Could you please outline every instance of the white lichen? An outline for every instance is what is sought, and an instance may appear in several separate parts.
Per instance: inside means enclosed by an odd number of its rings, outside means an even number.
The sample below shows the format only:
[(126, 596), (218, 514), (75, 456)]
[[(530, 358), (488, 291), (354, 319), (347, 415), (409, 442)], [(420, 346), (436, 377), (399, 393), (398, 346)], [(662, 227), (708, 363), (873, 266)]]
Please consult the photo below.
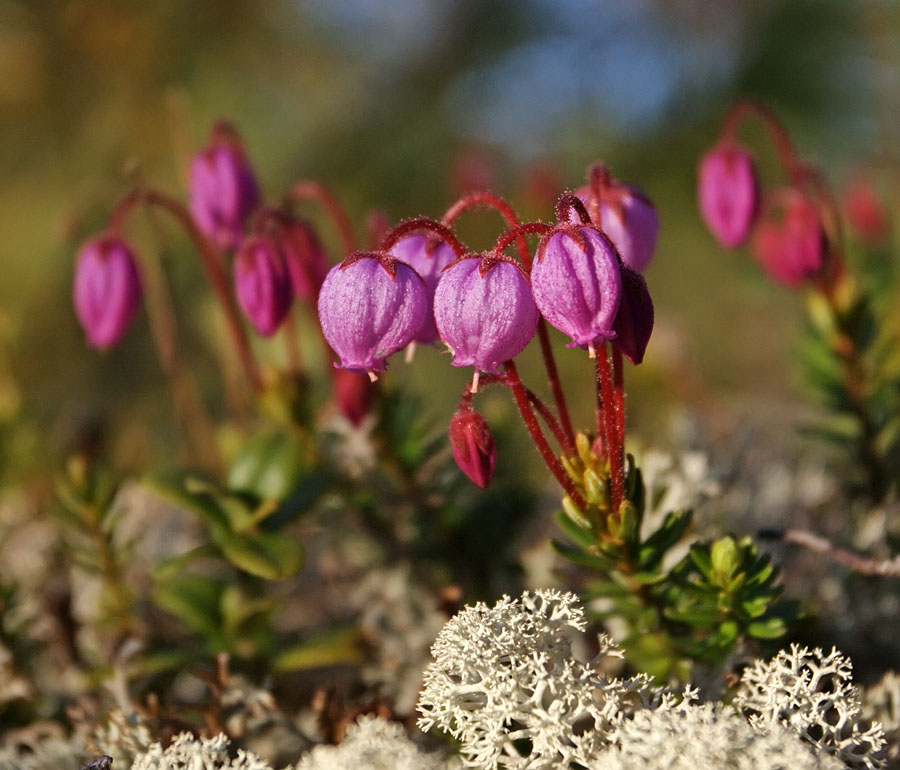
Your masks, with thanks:
[(742, 710), (756, 729), (764, 733), (778, 725), (789, 728), (820, 750), (836, 756), (850, 768), (863, 768), (875, 770), (884, 766), (882, 754), (885, 742), (882, 726), (876, 722), (866, 726), (862, 717), (859, 692), (852, 682), (852, 663), (835, 649), (826, 654), (819, 648), (812, 651), (794, 644), (789, 650), (782, 650), (770, 661), (757, 661), (744, 672), (735, 700), (735, 705)]
[[(521, 769), (590, 764), (605, 747), (611, 727), (621, 719), (631, 699), (649, 694), (649, 679), (644, 676), (625, 681), (605, 677), (591, 664), (572, 658), (570, 633), (586, 629), (585, 615), (574, 594), (541, 589), (515, 600), (505, 596), (493, 608), (481, 603), (466, 608), (446, 624), (432, 647), (433, 663), (425, 670), (423, 690), (418, 705), (420, 713), (419, 726), (426, 731), (437, 728), (460, 740), (463, 759), (472, 767)], [(610, 639), (600, 637), (600, 655), (622, 656)]]
[(252, 753), (237, 750), (236, 757), (232, 759), (229, 752), (230, 741), (222, 734), (210, 739), (199, 739), (188, 733), (181, 733), (169, 747), (164, 749), (160, 743), (153, 744), (147, 751), (136, 758), (132, 766), (132, 770), (272, 770), (271, 766)]
[(344, 740), (337, 746), (317, 746), (305, 755), (296, 766), (296, 770), (449, 770), (453, 765), (438, 755), (429, 754), (419, 749), (407, 736), (402, 726), (379, 717), (368, 715), (362, 717), (355, 723), (348, 726)]

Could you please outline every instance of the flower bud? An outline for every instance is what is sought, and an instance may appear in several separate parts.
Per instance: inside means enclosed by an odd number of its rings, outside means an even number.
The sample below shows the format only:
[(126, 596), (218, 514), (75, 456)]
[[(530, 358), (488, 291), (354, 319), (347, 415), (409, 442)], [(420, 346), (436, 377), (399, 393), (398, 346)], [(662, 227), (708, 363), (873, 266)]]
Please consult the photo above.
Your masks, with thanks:
[(461, 406), (451, 419), (449, 430), (450, 443), (455, 461), (459, 467), (474, 484), (485, 489), (491, 481), (496, 463), (497, 452), (495, 443), (488, 424), (483, 416), (467, 406)]
[(616, 336), (613, 326), (619, 307), (621, 291), (620, 263), (614, 247), (608, 238), (593, 226), (562, 226), (544, 238), (539, 246), (531, 277), (533, 295), (538, 308), (548, 323), (573, 338), (569, 346), (595, 347)]
[(122, 338), (138, 310), (142, 295), (141, 283), (134, 256), (130, 248), (122, 239), (112, 236), (100, 236), (89, 241), (81, 248), (76, 261), (73, 285), (73, 301), (77, 317), (90, 345), (98, 349), (105, 349), (113, 346)]
[(335, 402), (342, 415), (354, 426), (359, 426), (365, 417), (370, 413), (376, 390), (377, 384), (372, 382), (363, 374), (340, 368), (334, 368), (332, 376)]
[(659, 228), (659, 219), (654, 205), (642, 191), (611, 178), (604, 167), (599, 164), (591, 169), (591, 183), (577, 190), (576, 194), (585, 205), (593, 223), (602, 230), (614, 245), (625, 265), (640, 274), (649, 266), (655, 251)]
[(457, 258), (451, 246), (442, 241), (435, 241), (424, 235), (412, 235), (401, 239), (391, 248), (390, 253), (401, 261), (411, 266), (424, 280), (428, 295), (428, 311), (425, 323), (415, 337), (415, 341), (430, 345), (438, 340), (438, 333), (433, 314), (434, 294), (443, 269)]
[(260, 336), (269, 337), (275, 333), (290, 310), (293, 294), (290, 275), (283, 255), (274, 239), (268, 236), (253, 236), (244, 242), (234, 260), (234, 283), (238, 303)]
[(213, 127), (207, 147), (195, 156), (191, 163), (189, 178), (189, 205), (191, 214), (196, 226), (221, 249), (234, 249), (243, 237), (245, 217), (259, 204), (259, 191), (254, 173), (244, 155), (240, 139), (236, 131), (228, 123), (220, 122)]
[(719, 243), (726, 248), (736, 248), (745, 243), (755, 222), (759, 209), (760, 191), (755, 166), (751, 155), (743, 149), (729, 142), (720, 144), (705, 155), (699, 165), (698, 201), (702, 218)]
[(302, 220), (286, 218), (281, 223), (279, 239), (289, 274), (294, 295), (304, 301), (312, 305), (316, 303), (321, 285), (329, 269), (328, 259), (315, 231), (311, 224)]
[(423, 280), (412, 268), (386, 253), (374, 252), (356, 252), (341, 264), (332, 268), (323, 282), (318, 299), (318, 313), (324, 337), (342, 360), (339, 366), (355, 371), (372, 373), (385, 371), (386, 358), (409, 344), (424, 324), (428, 307), (427, 291)]
[(477, 371), (499, 373), (501, 364), (513, 358), (523, 350), (536, 332), (539, 316), (528, 280), (518, 263), (501, 256), (472, 254), (457, 261), (443, 271), (434, 296), (434, 316), (440, 339), (447, 345), (453, 355), (452, 364), (456, 366), (474, 366)]
[(613, 328), (617, 335), (611, 342), (633, 364), (637, 365), (641, 363), (652, 332), (654, 321), (654, 307), (643, 275), (624, 267), (621, 274), (622, 282), (622, 294)]
[(873, 246), (883, 241), (887, 235), (888, 225), (887, 215), (885, 209), (872, 187), (862, 178), (858, 177), (849, 183), (843, 192), (842, 203), (849, 223), (862, 242)]
[(758, 226), (753, 242), (753, 251), (760, 264), (773, 280), (790, 288), (799, 287), (822, 271), (826, 253), (826, 239), (816, 204), (806, 196), (792, 189), (788, 189), (780, 196), (780, 208)]

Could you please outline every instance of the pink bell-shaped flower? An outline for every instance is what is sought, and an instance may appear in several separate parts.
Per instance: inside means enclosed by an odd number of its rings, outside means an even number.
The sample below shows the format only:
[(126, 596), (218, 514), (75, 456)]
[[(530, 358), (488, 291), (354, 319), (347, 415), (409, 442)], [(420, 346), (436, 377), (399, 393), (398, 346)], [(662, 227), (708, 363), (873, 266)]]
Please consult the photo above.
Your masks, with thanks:
[(382, 252), (355, 252), (342, 263), (332, 268), (326, 277), (319, 292), (318, 311), (323, 334), (331, 347), (341, 359), (340, 366), (355, 371), (368, 372), (371, 378), (385, 370), (387, 358), (410, 343), (425, 323), (428, 306), (427, 292), (424, 282), (414, 269), (390, 255)]
[(708, 228), (723, 247), (732, 249), (740, 246), (746, 242), (758, 215), (760, 196), (758, 179), (752, 156), (745, 150), (730, 142), (723, 142), (706, 154), (700, 162), (698, 176), (698, 203), (702, 217)]
[(484, 417), (464, 403), (452, 417), (449, 427), (449, 435), (453, 456), (458, 466), (473, 483), (482, 488), (486, 488), (491, 481), (496, 463), (497, 453), (496, 445), (488, 424)]
[(588, 224), (566, 223), (567, 201), (575, 204), (584, 217), (584, 210), (575, 196), (563, 196), (558, 206), (561, 224), (541, 240), (531, 274), (533, 296), (538, 308), (548, 323), (573, 338), (569, 347), (581, 346), (591, 349), (616, 336), (613, 326), (618, 312), (622, 287), (620, 261), (613, 244), (600, 230)]
[(235, 258), (233, 268), (236, 297), (241, 308), (259, 334), (264, 337), (273, 336), (290, 310), (293, 294), (291, 279), (286, 262), (277, 242), (269, 236), (258, 235), (247, 239), (242, 245)]
[(827, 244), (817, 205), (805, 195), (793, 189), (786, 189), (778, 197), (781, 210), (776, 210), (757, 227), (753, 242), (753, 251), (758, 261), (766, 272), (777, 282), (790, 288), (797, 288), (820, 273), (825, 263)]
[(129, 246), (120, 238), (113, 236), (101, 236), (88, 241), (80, 250), (76, 261), (73, 285), (73, 301), (77, 317), (91, 346), (100, 349), (111, 348), (123, 337), (139, 308), (142, 296), (142, 287), (134, 256)]
[(653, 259), (659, 231), (659, 219), (654, 205), (642, 191), (611, 178), (603, 165), (597, 164), (590, 171), (590, 184), (578, 189), (575, 193), (585, 205), (593, 223), (603, 231), (615, 247), (625, 265), (636, 272), (643, 273)]
[(637, 365), (641, 363), (652, 332), (654, 321), (654, 308), (644, 276), (624, 266), (621, 271), (622, 287), (622, 294), (613, 328), (617, 335), (612, 341), (612, 345), (620, 351), (632, 364)]
[(260, 196), (255, 175), (244, 155), (240, 138), (235, 129), (225, 122), (219, 122), (213, 127), (207, 147), (197, 154), (191, 162), (189, 178), (189, 207), (195, 225), (221, 249), (235, 249), (245, 233), (244, 219), (258, 205)]
[(454, 262), (443, 271), (434, 296), (434, 317), (440, 338), (448, 347), (453, 355), (452, 364), (456, 366), (474, 366), (477, 372), (499, 373), (501, 363), (512, 359), (524, 349), (536, 332), (539, 314), (533, 299), (528, 279), (519, 264), (504, 256), (493, 254), (470, 254)]
[(438, 340), (438, 332), (434, 320), (433, 307), (435, 291), (441, 276), (441, 271), (456, 259), (456, 254), (451, 246), (443, 241), (417, 234), (402, 238), (390, 248), (390, 253), (401, 261), (413, 267), (424, 280), (428, 294), (428, 313), (425, 322), (415, 338), (416, 343), (431, 344)]

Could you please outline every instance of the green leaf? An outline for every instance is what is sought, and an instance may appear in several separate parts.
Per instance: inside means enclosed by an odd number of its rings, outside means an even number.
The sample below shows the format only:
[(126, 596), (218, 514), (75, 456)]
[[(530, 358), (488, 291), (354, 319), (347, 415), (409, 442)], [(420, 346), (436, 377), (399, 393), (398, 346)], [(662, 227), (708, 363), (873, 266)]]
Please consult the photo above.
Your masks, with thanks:
[(674, 511), (667, 514), (660, 528), (648, 537), (641, 546), (639, 552), (639, 558), (641, 569), (648, 570), (655, 568), (662, 560), (671, 547), (678, 542), (690, 524), (692, 517), (692, 511)]
[(228, 538), (232, 530), (230, 519), (224, 510), (206, 493), (198, 491), (202, 489), (215, 489), (203, 480), (181, 471), (166, 471), (149, 474), (142, 479), (142, 483), (152, 491), (169, 501), (199, 516), (206, 525), (215, 540)]
[(292, 435), (280, 432), (258, 434), (244, 444), (229, 468), (227, 483), (229, 489), (251, 494), (260, 499), (284, 500), (297, 483), (303, 468), (303, 453), (299, 440)]
[(762, 639), (775, 639), (785, 635), (788, 629), (785, 620), (779, 617), (774, 617), (763, 621), (755, 621), (747, 625), (747, 633), (751, 636)]
[(301, 643), (288, 648), (275, 657), (274, 664), (275, 671), (295, 671), (334, 665), (360, 663), (364, 658), (359, 632), (354, 628), (342, 628), (312, 637)]
[(599, 570), (606, 571), (613, 569), (615, 565), (611, 560), (599, 555), (590, 554), (566, 544), (554, 540), (550, 543), (557, 553), (573, 563)]
[(222, 581), (195, 575), (183, 575), (158, 584), (153, 593), (154, 600), (158, 606), (179, 618), (188, 628), (202, 635), (214, 649), (224, 650), (228, 648), (221, 630), (222, 620), (220, 613), (220, 596), (226, 584)]
[(589, 548), (597, 543), (595, 536), (592, 532), (579, 526), (562, 511), (558, 511), (554, 517), (556, 523), (566, 536), (570, 538), (573, 542), (585, 549)]
[(281, 580), (292, 576), (297, 573), (303, 564), (304, 552), (302, 544), (293, 536), (274, 532), (265, 532), (252, 535), (236, 535), (218, 543), (223, 553), (230, 562), (244, 571), (262, 578), (272, 580)]

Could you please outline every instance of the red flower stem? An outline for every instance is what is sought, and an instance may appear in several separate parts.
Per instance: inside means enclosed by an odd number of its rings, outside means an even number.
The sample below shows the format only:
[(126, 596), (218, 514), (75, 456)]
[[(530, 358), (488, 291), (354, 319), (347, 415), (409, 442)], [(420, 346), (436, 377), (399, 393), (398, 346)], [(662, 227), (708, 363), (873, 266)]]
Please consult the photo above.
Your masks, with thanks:
[(402, 238), (412, 232), (425, 230), (438, 236), (451, 247), (458, 258), (464, 256), (468, 250), (451, 231), (448, 227), (436, 221), (426, 217), (421, 217), (404, 221), (388, 231), (381, 241), (380, 251), (388, 251)]
[(624, 474), (622, 452), (622, 447), (618, 439), (615, 410), (613, 387), (607, 348), (605, 344), (598, 350), (596, 358), (597, 382), (602, 394), (604, 418), (604, 424), (610, 468), (612, 507), (613, 515), (617, 515), (624, 497)]
[(622, 353), (617, 346), (612, 345), (613, 384), (614, 387), (616, 422), (619, 445), (624, 454), (626, 420), (624, 382), (624, 366)]
[(357, 249), (357, 241), (348, 217), (343, 207), (331, 190), (324, 185), (314, 180), (301, 180), (294, 183), (287, 192), (286, 197), (290, 202), (300, 202), (306, 200), (313, 200), (323, 206), (330, 216), (337, 229), (342, 241), (344, 253), (349, 254)]
[(449, 228), (461, 214), (470, 209), (478, 207), (492, 208), (500, 213), (509, 226), (513, 227), (519, 223), (518, 218), (510, 204), (504, 199), (490, 191), (485, 190), (471, 193), (462, 197), (448, 208), (440, 221)]
[(256, 391), (262, 391), (263, 385), (258, 366), (243, 325), (228, 279), (223, 256), (206, 235), (197, 228), (186, 208), (177, 201), (155, 190), (142, 188), (134, 191), (121, 200), (114, 210), (109, 228), (114, 232), (119, 230), (136, 203), (143, 202), (164, 209), (181, 225), (193, 242), (201, 259), (211, 284), (223, 308), (229, 332), (247, 378)]
[(582, 511), (587, 509), (587, 504), (583, 496), (563, 468), (559, 461), (553, 453), (531, 409), (526, 388), (521, 381), (514, 363), (510, 360), (504, 363), (508, 383), (525, 424), (532, 438), (546, 465), (556, 478), (560, 485)]
[[(514, 241), (521, 242), (525, 240), (521, 236), (533, 234), (546, 235), (554, 230), (553, 226), (538, 222), (518, 224), (502, 234), (498, 239), (494, 247), (494, 252), (502, 252)], [(524, 252), (520, 247), (520, 258), (527, 272), (530, 272), (532, 264), (531, 256), (528, 251), (526, 242)]]
[(806, 175), (805, 166), (799, 160), (788, 132), (774, 113), (768, 108), (756, 101), (746, 99), (738, 102), (726, 115), (723, 125), (722, 132), (723, 138), (733, 139), (737, 132), (743, 120), (750, 115), (755, 115), (764, 124), (770, 135), (777, 151), (781, 165), (786, 175), (793, 183), (798, 185), (802, 184)]

